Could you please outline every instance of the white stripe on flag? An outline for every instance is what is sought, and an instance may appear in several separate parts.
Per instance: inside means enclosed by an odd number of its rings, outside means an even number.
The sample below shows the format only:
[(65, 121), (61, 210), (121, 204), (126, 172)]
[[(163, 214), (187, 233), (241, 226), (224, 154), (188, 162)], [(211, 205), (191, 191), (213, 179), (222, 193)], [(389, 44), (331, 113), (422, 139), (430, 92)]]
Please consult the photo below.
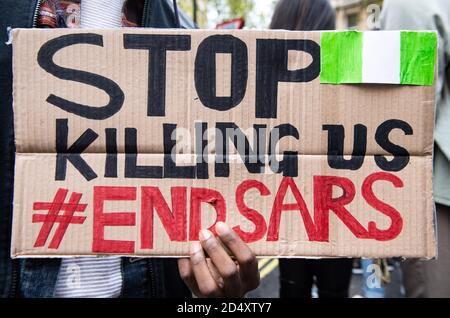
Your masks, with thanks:
[(400, 31), (372, 31), (370, 32), (365, 32), (363, 36), (363, 47), (362, 70), (362, 83), (369, 83), (400, 84), (400, 58), (401, 40)]

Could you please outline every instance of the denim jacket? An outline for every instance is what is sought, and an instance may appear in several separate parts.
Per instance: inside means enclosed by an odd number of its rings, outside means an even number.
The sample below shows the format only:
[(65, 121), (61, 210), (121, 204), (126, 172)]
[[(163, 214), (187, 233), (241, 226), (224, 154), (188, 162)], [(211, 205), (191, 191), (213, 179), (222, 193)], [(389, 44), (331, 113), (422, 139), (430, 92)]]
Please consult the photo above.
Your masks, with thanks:
[[(36, 20), (36, 13), (41, 0), (0, 0), (0, 7), (0, 297), (52, 297), (62, 259), (55, 258), (45, 259), (30, 259), (10, 260), (10, 248), (14, 170), (14, 131), (13, 131), (11, 45), (5, 44), (8, 40), (7, 28), (30, 28), (35, 26)], [(121, 296), (126, 297), (187, 297), (191, 295), (179, 276), (176, 259), (158, 259), (144, 258), (140, 259), (122, 258), (122, 272), (123, 280)], [(142, 22), (142, 27), (165, 28), (172, 28), (176, 26), (171, 0), (145, 0), (144, 12)], [(195, 26), (182, 14), (179, 18), (186, 28)]]

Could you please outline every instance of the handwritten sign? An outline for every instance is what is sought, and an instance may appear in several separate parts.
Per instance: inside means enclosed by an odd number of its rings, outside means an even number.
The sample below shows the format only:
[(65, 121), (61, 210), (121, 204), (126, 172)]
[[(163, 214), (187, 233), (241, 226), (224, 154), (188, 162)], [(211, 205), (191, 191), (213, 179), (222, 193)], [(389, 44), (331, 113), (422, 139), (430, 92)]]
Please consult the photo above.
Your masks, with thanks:
[[(340, 85), (321, 83), (321, 69), (326, 58), (327, 78), (333, 78), (330, 63), (343, 63), (345, 51), (333, 52), (337, 42), (321, 43), (321, 39), (331, 39), (318, 32), (250, 31), (124, 30), (32, 30), (18, 29), (13, 31), (16, 167), (12, 256), (17, 257), (77, 256), (109, 254), (151, 256), (182, 256), (188, 254), (190, 241), (198, 240), (199, 229), (212, 227), (217, 221), (226, 221), (259, 256), (368, 257), (434, 257), (436, 245), (433, 219), (432, 158), (435, 103), (434, 88), (429, 81), (423, 85), (354, 84)], [(336, 72), (346, 70), (345, 65), (336, 65)], [(434, 69), (435, 64), (416, 66)]]

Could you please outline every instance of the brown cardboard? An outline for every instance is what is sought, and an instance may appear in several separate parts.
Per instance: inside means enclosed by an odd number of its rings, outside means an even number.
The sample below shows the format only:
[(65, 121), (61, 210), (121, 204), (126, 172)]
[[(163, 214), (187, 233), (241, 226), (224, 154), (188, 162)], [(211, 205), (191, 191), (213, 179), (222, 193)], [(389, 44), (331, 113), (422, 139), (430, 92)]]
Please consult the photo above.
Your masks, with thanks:
[[(196, 240), (198, 227), (193, 226), (193, 201), (204, 193), (200, 188), (210, 189), (220, 193), (226, 204), (226, 223), (247, 233), (255, 231), (255, 221), (262, 232), (244, 237), (258, 256), (277, 257), (388, 257), (397, 256), (431, 258), (436, 255), (432, 186), (432, 157), (435, 102), (434, 87), (389, 85), (323, 85), (317, 75), (312, 81), (301, 83), (278, 83), (277, 118), (256, 118), (257, 39), (308, 40), (320, 45), (320, 32), (148, 30), (138, 29), (108, 30), (32, 30), (18, 29), (13, 31), (14, 110), (15, 118), (16, 164), (12, 257), (60, 257), (108, 254), (144, 256), (182, 256), (188, 254), (189, 240)], [(191, 143), (193, 147), (176, 147), (185, 154), (177, 158), (177, 165), (196, 166), (195, 124), (204, 123), (213, 128), (219, 123), (234, 123), (252, 139), (254, 124), (267, 126), (264, 157), (265, 173), (249, 173), (231, 142), (229, 177), (215, 177), (216, 152), (213, 135), (209, 134), (207, 153), (209, 178), (125, 178), (126, 163), (125, 130), (131, 138), (136, 131), (137, 166), (164, 166), (164, 124), (178, 125), (177, 141)], [(95, 39), (102, 38), (102, 43), (70, 45), (56, 53), (52, 60), (59, 66), (98, 74), (115, 82), (124, 93), (124, 102), (119, 112), (107, 119), (86, 119), (57, 107), (46, 100), (51, 94), (78, 103), (99, 107), (109, 103), (108, 95), (99, 88), (60, 78), (44, 70), (38, 63), (39, 52), (45, 43), (60, 36), (86, 33), (95, 34)], [(232, 88), (230, 84), (233, 75), (230, 66), (233, 62), (229, 54), (216, 54), (216, 95), (224, 97), (245, 89), (245, 95), (235, 108), (221, 112), (204, 106), (196, 88), (195, 70), (198, 47), (209, 37), (218, 35), (238, 38), (245, 43), (248, 54), (248, 78), (245, 86)], [(183, 35), (190, 37), (190, 50), (168, 51), (166, 55), (165, 116), (147, 116), (147, 99), (149, 68), (149, 52), (144, 49), (124, 49), (124, 34)], [(356, 170), (331, 168), (328, 161), (328, 132), (323, 125), (342, 125), (345, 130), (344, 155), (349, 160), (353, 150), (354, 124), (367, 127), (367, 147), (362, 166)], [(69, 160), (64, 180), (54, 180), (57, 161), (56, 133), (58, 120), (60, 134), (64, 129), (66, 119), (68, 134), (68, 148), (89, 128), (99, 136), (82, 152), (81, 157), (98, 176), (88, 182)], [(410, 155), (408, 164), (399, 171), (384, 171), (376, 164), (375, 156), (385, 156), (389, 162), (393, 155), (378, 144), (374, 137), (381, 124), (396, 119), (411, 125), (413, 133), (408, 135), (398, 128), (391, 131), (388, 141), (405, 149)], [(298, 129), (299, 139), (284, 136), (275, 149), (279, 161), (285, 151), (298, 152), (298, 157), (291, 156), (291, 168), (298, 163), (298, 176), (291, 178), (272, 172), (268, 163), (269, 130), (288, 123)], [(326, 201), (325, 183), (338, 180), (323, 177), (334, 177), (354, 188), (354, 198), (346, 205), (347, 225), (337, 215), (343, 212), (329, 211), (329, 225), (318, 209), (341, 199), (342, 191), (337, 185), (329, 194), (336, 201)], [(80, 193), (79, 203), (87, 206), (79, 206), (72, 219), (66, 230), (58, 228), (65, 217), (59, 212), (57, 219), (41, 216), (49, 213), (50, 204), (34, 204), (38, 202), (52, 202), (58, 189), (67, 189), (66, 210), (70, 210), (69, 199), (73, 193)], [(157, 196), (156, 186), (173, 212), (172, 200), (185, 203), (185, 221), (166, 224), (173, 227), (169, 237), (156, 210), (149, 208)], [(303, 215), (286, 204), (297, 202), (289, 188), (283, 201), (288, 211), (281, 212), (279, 234), (277, 239), (273, 205), (280, 185), (294, 182), (307, 207)], [(109, 164), (117, 163), (117, 178), (111, 169), (105, 178), (107, 128), (115, 129), (118, 155)], [(214, 207), (221, 209), (221, 199), (204, 197), (201, 205), (202, 227), (211, 227), (215, 221)], [(286, 65), (287, 70), (306, 69), (313, 59), (310, 54), (290, 50)], [(101, 216), (100, 187), (117, 187), (115, 197), (125, 199), (105, 202), (103, 207), (107, 217)], [(396, 188), (390, 181), (377, 180), (373, 185), (372, 206), (366, 200), (370, 193), (367, 181), (376, 177), (397, 180)], [(245, 191), (243, 204), (236, 204), (236, 195), (248, 184), (260, 186)], [(50, 228), (47, 239), (37, 244), (46, 217)], [(149, 249), (149, 220), (153, 220), (153, 247)], [(59, 245), (52, 242), (58, 231), (63, 234)], [(303, 217), (312, 219), (308, 235)], [(98, 201), (94, 209), (94, 187)], [(397, 215), (393, 226), (390, 216)], [(205, 73), (197, 80), (203, 83)]]

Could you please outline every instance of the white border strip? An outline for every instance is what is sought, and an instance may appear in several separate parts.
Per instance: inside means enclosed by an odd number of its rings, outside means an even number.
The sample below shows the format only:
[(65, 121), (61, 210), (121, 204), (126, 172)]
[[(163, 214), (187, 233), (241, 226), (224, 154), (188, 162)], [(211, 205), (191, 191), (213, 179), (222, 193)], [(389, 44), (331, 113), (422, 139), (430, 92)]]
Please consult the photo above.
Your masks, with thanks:
[(364, 32), (363, 39), (362, 81), (364, 83), (400, 84), (400, 58), (401, 40), (400, 31), (371, 31), (369, 32)]

